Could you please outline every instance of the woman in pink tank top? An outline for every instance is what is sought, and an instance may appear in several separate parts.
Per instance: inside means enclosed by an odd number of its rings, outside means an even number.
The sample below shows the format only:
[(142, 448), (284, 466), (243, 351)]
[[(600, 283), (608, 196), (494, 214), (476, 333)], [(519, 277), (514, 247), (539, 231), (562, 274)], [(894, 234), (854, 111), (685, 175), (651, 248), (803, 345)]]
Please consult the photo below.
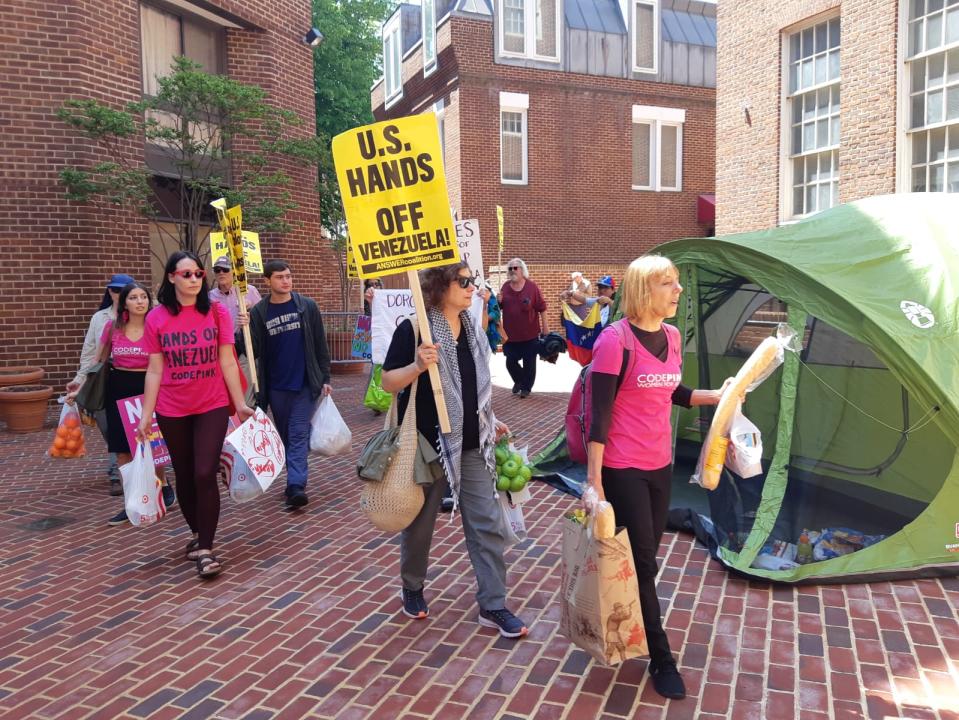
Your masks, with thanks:
[(595, 344), (592, 363), (592, 419), (588, 449), (587, 483), (613, 506), (617, 525), (627, 528), (634, 557), (642, 612), (650, 655), (649, 671), (658, 694), (675, 700), (685, 697), (685, 689), (663, 627), (655, 583), (658, 567), (655, 555), (665, 528), (670, 496), (672, 447), (670, 414), (673, 403), (687, 406), (717, 404), (723, 390), (693, 390), (681, 385), (682, 340), (677, 329), (663, 321), (676, 315), (682, 289), (675, 266), (667, 258), (651, 255), (635, 259), (628, 268), (621, 288), (621, 309), (625, 317), (605, 329)]

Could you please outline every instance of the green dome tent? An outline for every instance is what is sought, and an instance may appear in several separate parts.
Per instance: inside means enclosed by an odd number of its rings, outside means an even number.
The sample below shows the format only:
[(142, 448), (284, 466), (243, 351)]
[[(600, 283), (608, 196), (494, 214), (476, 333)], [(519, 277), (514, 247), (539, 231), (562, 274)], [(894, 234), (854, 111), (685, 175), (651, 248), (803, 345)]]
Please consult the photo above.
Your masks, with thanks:
[[(743, 413), (763, 431), (763, 474), (745, 479), (725, 470), (718, 488), (712, 492), (687, 484), (711, 418), (711, 407), (675, 410), (676, 464), (672, 506), (693, 508), (687, 517), (723, 564), (743, 573), (788, 582), (831, 581), (959, 573), (959, 229), (959, 196), (914, 193), (872, 198), (839, 206), (802, 221), (767, 231), (669, 242), (655, 250), (677, 263), (685, 290), (677, 323), (685, 338), (684, 383), (694, 387), (717, 387), (736, 371), (761, 340), (785, 322), (803, 339), (801, 352), (787, 352), (784, 364), (747, 398)], [(560, 468), (564, 442), (559, 438), (533, 461), (543, 470)], [(798, 546), (808, 541), (814, 555), (806, 565), (793, 562)]]

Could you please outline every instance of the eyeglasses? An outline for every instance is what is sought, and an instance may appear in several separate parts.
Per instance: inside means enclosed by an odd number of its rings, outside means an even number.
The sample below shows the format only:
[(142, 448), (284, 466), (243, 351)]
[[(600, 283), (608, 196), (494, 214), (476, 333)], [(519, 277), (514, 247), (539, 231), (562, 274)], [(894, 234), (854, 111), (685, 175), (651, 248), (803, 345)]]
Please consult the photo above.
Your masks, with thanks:
[(508, 270), (512, 271), (513, 270), (517, 270), (521, 269), (520, 266), (508, 266)]
[(456, 278), (456, 282), (460, 288), (465, 289), (471, 286), (477, 287), (475, 282), (472, 277), (464, 276), (460, 276)]
[(179, 270), (172, 273), (185, 279), (190, 279), (194, 277), (199, 280), (202, 280), (206, 274), (204, 270), (200, 269), (196, 270)]
[(232, 272), (230, 268), (220, 267), (215, 267), (214, 266), (213, 271), (216, 274)]

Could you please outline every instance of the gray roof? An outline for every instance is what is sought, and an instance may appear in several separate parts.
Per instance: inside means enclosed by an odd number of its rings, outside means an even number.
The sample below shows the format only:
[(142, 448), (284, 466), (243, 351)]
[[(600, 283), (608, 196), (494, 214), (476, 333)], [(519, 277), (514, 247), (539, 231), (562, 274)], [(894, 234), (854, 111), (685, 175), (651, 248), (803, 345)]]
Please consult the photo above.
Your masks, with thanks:
[(492, 17), (493, 13), (492, 4), (489, 0), (452, 0), (450, 11), (452, 12), (488, 16)]
[(626, 34), (627, 30), (616, 0), (565, 0), (564, 11), (567, 26), (572, 29), (597, 31), (620, 34)]
[(663, 37), (666, 41), (711, 47), (716, 47), (716, 18), (705, 15), (664, 8), (661, 9), (661, 16)]

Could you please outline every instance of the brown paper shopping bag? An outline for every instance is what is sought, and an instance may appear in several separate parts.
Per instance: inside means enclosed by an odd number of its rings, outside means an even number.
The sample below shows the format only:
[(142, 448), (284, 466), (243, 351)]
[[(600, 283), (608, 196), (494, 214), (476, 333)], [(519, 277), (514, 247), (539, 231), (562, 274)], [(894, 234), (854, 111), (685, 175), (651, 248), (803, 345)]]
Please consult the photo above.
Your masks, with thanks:
[(563, 528), (563, 571), (561, 591), (561, 611), (560, 632), (602, 665), (615, 665), (631, 658), (649, 655), (648, 651), (630, 542), (626, 530), (620, 527), (612, 538), (600, 539), (594, 537), (588, 527), (567, 516)]

